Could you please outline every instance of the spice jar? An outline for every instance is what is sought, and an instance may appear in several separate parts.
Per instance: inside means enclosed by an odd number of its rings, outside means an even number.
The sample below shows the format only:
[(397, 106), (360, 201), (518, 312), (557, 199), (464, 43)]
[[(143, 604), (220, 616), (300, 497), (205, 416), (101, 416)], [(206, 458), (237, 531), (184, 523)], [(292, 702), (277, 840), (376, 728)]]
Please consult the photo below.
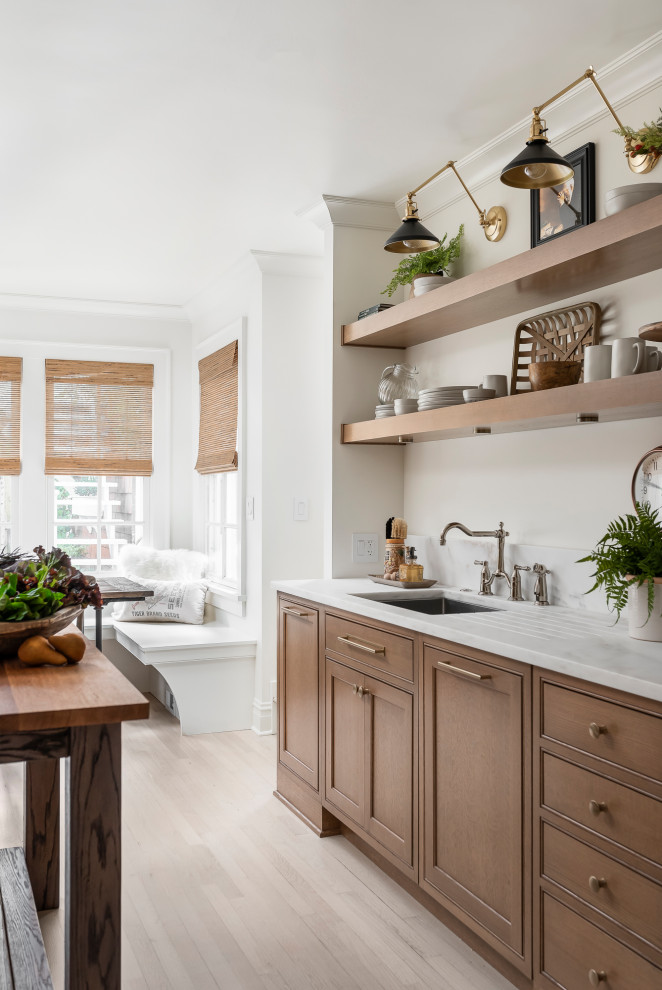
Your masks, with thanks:
[(405, 552), (404, 539), (398, 538), (390, 538), (386, 540), (386, 547), (384, 563), (384, 579), (396, 581), (399, 579), (400, 566), (405, 562)]

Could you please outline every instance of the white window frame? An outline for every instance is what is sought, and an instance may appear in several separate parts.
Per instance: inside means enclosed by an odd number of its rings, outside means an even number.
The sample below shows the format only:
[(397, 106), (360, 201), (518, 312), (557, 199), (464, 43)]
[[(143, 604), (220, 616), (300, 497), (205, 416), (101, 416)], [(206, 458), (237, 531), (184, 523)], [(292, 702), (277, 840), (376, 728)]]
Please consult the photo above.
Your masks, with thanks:
[[(88, 521), (92, 526), (101, 528), (105, 521), (101, 519), (72, 521), (58, 519), (56, 514), (55, 483), (56, 476), (47, 476), (49, 499), (48, 513), (49, 541), (47, 547), (58, 545), (55, 534), (55, 530), (58, 525), (66, 525), (68, 521), (74, 526), (85, 526)], [(151, 537), (151, 477), (145, 476), (143, 480), (143, 492), (144, 520), (137, 523), (143, 527), (143, 541), (146, 546), (152, 546)], [(116, 567), (102, 569), (98, 567), (91, 569), (82, 564), (74, 562), (73, 566), (78, 567), (86, 573), (92, 574), (98, 578), (120, 574), (120, 569)], [(97, 547), (104, 541), (97, 531)], [(66, 545), (61, 548), (66, 552), (70, 553)], [(90, 475), (96, 477), (108, 477), (105, 475), (94, 475)]]
[[(238, 384), (237, 439), (238, 469), (237, 518), (239, 564), (237, 584), (212, 579), (209, 586), (208, 599), (216, 607), (240, 616), (245, 615), (246, 589), (246, 531), (244, 510), (246, 485), (245, 417), (246, 401), (246, 319), (242, 317), (200, 342), (195, 348), (193, 366), (194, 422), (194, 454), (197, 453), (199, 436), (199, 379), (198, 362), (234, 340), (238, 340)], [(194, 521), (194, 547), (205, 554), (207, 549), (208, 517), (208, 491), (205, 481), (208, 476), (195, 472), (195, 503), (198, 508)]]
[(170, 476), (171, 362), (169, 349), (140, 346), (90, 345), (71, 342), (0, 339), (0, 353), (23, 358), (21, 414), (21, 474), (16, 478), (17, 492), (13, 502), (17, 509), (16, 515), (12, 511), (12, 537), (16, 545), (27, 551), (40, 544), (50, 548), (54, 531), (54, 501), (51, 478), (44, 473), (45, 439), (45, 359), (55, 358), (95, 361), (149, 363), (154, 365), (153, 418), (153, 473), (149, 480), (149, 517), (144, 533), (144, 541), (155, 548), (166, 549), (170, 548)]
[[(13, 549), (20, 545), (17, 536), (19, 530), (20, 509), (19, 492), (19, 476), (14, 475), (6, 476), (9, 479), (10, 497), (9, 537), (8, 538), (9, 550)], [(3, 542), (0, 537), (0, 549)]]

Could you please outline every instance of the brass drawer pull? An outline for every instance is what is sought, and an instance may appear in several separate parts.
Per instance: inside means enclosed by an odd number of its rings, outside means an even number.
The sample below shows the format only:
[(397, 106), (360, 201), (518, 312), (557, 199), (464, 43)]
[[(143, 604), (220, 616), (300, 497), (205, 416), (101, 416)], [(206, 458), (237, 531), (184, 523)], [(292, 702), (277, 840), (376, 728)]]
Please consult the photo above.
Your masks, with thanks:
[(310, 614), (307, 612), (297, 610), (291, 607), (287, 607), (283, 606), (282, 611), (286, 613), (292, 614), (298, 617), (306, 617)]
[(601, 813), (608, 811), (607, 806), (605, 802), (599, 802), (593, 799), (589, 801), (589, 810), (592, 815), (597, 816)]
[(370, 653), (376, 655), (378, 654), (385, 655), (385, 647), (383, 646), (372, 644), (366, 641), (357, 641), (347, 636), (338, 636), (337, 639), (344, 644), (353, 646), (353, 647)]
[(591, 985), (595, 987), (599, 986), (600, 983), (607, 980), (607, 973), (604, 971), (598, 971), (594, 969), (590, 969), (588, 973), (588, 978)]
[(589, 733), (593, 739), (598, 739), (601, 734), (606, 734), (608, 730), (606, 726), (600, 725), (595, 722), (591, 722), (589, 726)]
[(599, 893), (600, 889), (607, 886), (607, 880), (603, 878), (599, 878), (593, 875), (591, 875), (588, 882), (590, 888), (593, 893)]
[(447, 670), (451, 672), (472, 680), (481, 681), (491, 679), (491, 675), (487, 674), (486, 675), (480, 674), (457, 667), (445, 662), (438, 662), (437, 666), (441, 669)]

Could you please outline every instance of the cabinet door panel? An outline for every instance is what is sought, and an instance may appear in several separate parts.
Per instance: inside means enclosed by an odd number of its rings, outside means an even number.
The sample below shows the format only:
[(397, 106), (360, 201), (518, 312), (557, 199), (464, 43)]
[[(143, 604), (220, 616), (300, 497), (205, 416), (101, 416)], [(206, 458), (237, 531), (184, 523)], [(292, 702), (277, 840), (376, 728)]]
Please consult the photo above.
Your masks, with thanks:
[(364, 698), (359, 695), (357, 689), (364, 686), (364, 676), (327, 658), (325, 662), (326, 680), (326, 728), (325, 732), (326, 768), (325, 798), (363, 827), (365, 819), (365, 783)]
[(279, 643), (279, 760), (316, 790), (319, 790), (319, 717), (318, 612), (309, 606), (283, 601), (280, 608)]
[(408, 693), (372, 679), (366, 679), (366, 687), (369, 693), (365, 696), (366, 722), (366, 804), (368, 833), (408, 865), (413, 866), (414, 754), (413, 723), (413, 697)]
[(478, 922), (519, 954), (523, 953), (523, 828), (522, 679), (518, 674), (477, 661), (425, 647), (425, 880), (443, 895), (440, 900), (448, 906), (446, 900)]

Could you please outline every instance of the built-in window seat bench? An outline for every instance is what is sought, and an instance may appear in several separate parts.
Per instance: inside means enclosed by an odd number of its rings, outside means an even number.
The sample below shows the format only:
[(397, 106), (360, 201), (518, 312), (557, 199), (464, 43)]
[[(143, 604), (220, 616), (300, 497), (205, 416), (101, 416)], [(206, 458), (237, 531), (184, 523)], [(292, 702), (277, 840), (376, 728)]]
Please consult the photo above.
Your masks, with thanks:
[(251, 728), (253, 708), (256, 644), (255, 634), (228, 625), (216, 616), (216, 610), (207, 605), (210, 618), (200, 625), (170, 622), (112, 621), (116, 641), (145, 666), (157, 670), (169, 687), (175, 699), (183, 735)]

